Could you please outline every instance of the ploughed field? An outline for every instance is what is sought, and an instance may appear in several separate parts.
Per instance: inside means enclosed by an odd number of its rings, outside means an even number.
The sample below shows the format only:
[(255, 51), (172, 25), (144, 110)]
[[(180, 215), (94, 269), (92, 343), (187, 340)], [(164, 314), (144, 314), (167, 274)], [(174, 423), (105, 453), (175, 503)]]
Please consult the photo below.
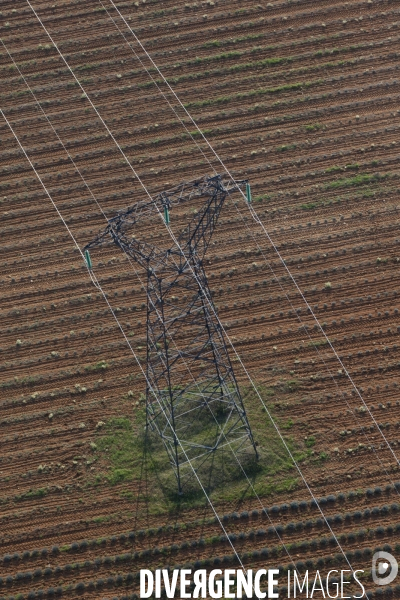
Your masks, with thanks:
[[(254, 207), (271, 240), (238, 194), (227, 199), (204, 264), (219, 316), (240, 357), (286, 439), (331, 528), (325, 522), (296, 470), (290, 466), (242, 366), (231, 354), (264, 467), (251, 478), (260, 500), (243, 479), (240, 495), (228, 484), (210, 494), (244, 566), (261, 567), (298, 563), (298, 570), (348, 567), (337, 540), (353, 567), (368, 570), (376, 546), (397, 552), (400, 526), (399, 421), (399, 190), (400, 6), (394, 1), (297, 1), (257, 3), (216, 0), (179, 2), (119, 2), (118, 7), (232, 175), (251, 182)], [(48, 597), (61, 587), (63, 597), (120, 598), (138, 593), (138, 569), (190, 564), (192, 568), (237, 567), (237, 560), (205, 498), (177, 499), (167, 492), (162, 449), (156, 448), (154, 463), (142, 444), (130, 445), (143, 429), (145, 379), (101, 292), (92, 285), (87, 269), (68, 232), (3, 118), (0, 124), (1, 304), (0, 437), (1, 529), (0, 594), (5, 597)], [(109, 2), (33, 2), (33, 6), (83, 88), (79, 87), (26, 1), (1, 3), (0, 92), (2, 109), (80, 248), (93, 239), (115, 212), (147, 197), (142, 186), (121, 153), (122, 148), (150, 195), (223, 168)], [(145, 274), (114, 246), (92, 251), (93, 268), (141, 365), (146, 368), (146, 313)], [(137, 236), (159, 245), (169, 243), (161, 220), (142, 225)], [(177, 233), (186, 225), (194, 210), (187, 206), (171, 211), (171, 228)], [(88, 99), (92, 101), (121, 148), (113, 142)], [(368, 571), (363, 579), (366, 589), (374, 589)], [(298, 285), (281, 262), (277, 249)]]

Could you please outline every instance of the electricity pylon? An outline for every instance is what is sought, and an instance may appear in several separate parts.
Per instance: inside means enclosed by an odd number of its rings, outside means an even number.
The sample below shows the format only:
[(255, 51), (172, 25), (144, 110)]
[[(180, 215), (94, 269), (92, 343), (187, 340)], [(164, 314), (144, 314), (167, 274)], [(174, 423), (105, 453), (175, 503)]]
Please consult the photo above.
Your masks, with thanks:
[[(150, 202), (141, 202), (109, 219), (107, 227), (86, 249), (112, 241), (143, 268), (147, 276), (147, 374), (146, 407), (147, 425), (161, 436), (177, 479), (178, 493), (182, 494), (184, 481), (193, 473), (192, 467), (204, 471), (216, 451), (228, 445), (236, 455), (243, 453), (258, 456), (255, 443), (229, 356), (224, 334), (217, 317), (202, 260), (209, 244), (227, 195), (238, 191), (246, 182), (224, 183), (221, 176), (217, 175), (182, 184), (158, 195)], [(176, 205), (193, 203), (197, 205), (204, 199), (203, 203), (171, 246), (163, 249), (137, 239), (141, 219), (151, 217), (158, 211), (169, 226), (170, 212)]]

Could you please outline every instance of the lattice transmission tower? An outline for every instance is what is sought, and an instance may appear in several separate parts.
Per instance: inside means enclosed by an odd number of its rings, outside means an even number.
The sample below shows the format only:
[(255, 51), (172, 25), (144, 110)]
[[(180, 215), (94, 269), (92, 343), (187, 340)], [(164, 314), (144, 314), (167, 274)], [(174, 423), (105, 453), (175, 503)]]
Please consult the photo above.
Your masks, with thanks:
[[(161, 437), (177, 480), (178, 492), (182, 493), (185, 482), (193, 473), (191, 466), (202, 472), (209, 470), (215, 452), (227, 446), (238, 456), (259, 457), (227, 348), (224, 333), (219, 323), (203, 264), (203, 259), (227, 196), (248, 184), (244, 181), (227, 183), (219, 175), (181, 184), (160, 194), (150, 202), (140, 202), (109, 219), (106, 229), (84, 249), (112, 242), (142, 267), (147, 276), (147, 372), (146, 411), (147, 425)], [(144, 228), (153, 217), (153, 230), (157, 226), (156, 213), (161, 212), (166, 223), (169, 224), (171, 210), (181, 204), (189, 204), (193, 209), (189, 223), (176, 235), (177, 242), (164, 249), (138, 239), (141, 224)]]

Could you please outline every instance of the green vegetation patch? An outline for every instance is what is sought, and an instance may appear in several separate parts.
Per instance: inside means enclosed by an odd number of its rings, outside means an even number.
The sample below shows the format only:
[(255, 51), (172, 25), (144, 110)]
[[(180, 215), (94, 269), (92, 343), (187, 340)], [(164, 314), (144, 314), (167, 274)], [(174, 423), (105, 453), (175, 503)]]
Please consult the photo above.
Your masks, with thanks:
[[(296, 423), (290, 416), (281, 412), (276, 401), (279, 397), (294, 396), (299, 392), (300, 382), (292, 378), (281, 382), (273, 388), (259, 387), (242, 387), (241, 391), (246, 412), (253, 434), (259, 456), (258, 461), (251, 446), (235, 457), (229, 445), (225, 445), (209, 456), (203, 464), (198, 466), (197, 472), (203, 486), (214, 503), (235, 501), (239, 498), (243, 500), (259, 495), (265, 496), (295, 489), (298, 483), (297, 471), (292, 458), (299, 464), (312, 459), (314, 465), (322, 461), (322, 457), (315, 458), (310, 442), (306, 443), (303, 436), (296, 437)], [(178, 496), (176, 479), (166, 451), (160, 437), (145, 427), (145, 411), (144, 406), (131, 417), (125, 416), (111, 418), (98, 434), (94, 450), (98, 458), (98, 464), (103, 464), (103, 475), (98, 475), (95, 484), (123, 485), (120, 495), (129, 501), (137, 502), (139, 489), (139, 498), (147, 504), (148, 509), (159, 514), (172, 511), (178, 507), (185, 508), (204, 504), (204, 494), (194, 476), (185, 482), (183, 496)], [(193, 440), (204, 433), (200, 428), (215, 428), (215, 422), (205, 422), (200, 426), (198, 422), (194, 425)], [(276, 423), (279, 428), (281, 435), (277, 432)]]
[(48, 491), (47, 488), (38, 488), (36, 489), (32, 489), (19, 495), (14, 496), (14, 501), (22, 501), (37, 498), (41, 498), (47, 495)]
[(104, 360), (99, 361), (99, 362), (92, 365), (89, 365), (85, 366), (85, 371), (91, 372), (92, 371), (98, 371), (107, 369), (109, 366), (107, 362)]
[(317, 86), (324, 81), (319, 79), (314, 81), (299, 82), (291, 84), (284, 84), (280, 86), (269, 88), (260, 88), (247, 92), (243, 92), (226, 96), (186, 103), (184, 108), (199, 108), (214, 104), (224, 104), (231, 101), (248, 99), (255, 96), (276, 94), (284, 92), (302, 89), (307, 89), (313, 86)]
[(363, 174), (359, 174), (348, 178), (343, 178), (328, 182), (324, 186), (325, 189), (334, 189), (342, 187), (349, 187), (366, 185), (367, 184), (379, 182), (385, 179), (390, 177), (390, 173), (384, 174), (377, 173), (373, 174)]
[[(140, 474), (139, 470), (143, 451), (143, 441), (138, 430), (138, 423), (134, 426), (133, 421), (127, 417), (114, 417), (107, 422), (105, 428), (106, 434), (96, 440), (97, 450), (102, 453), (107, 457), (110, 467), (105, 479), (112, 485), (132, 479)], [(143, 415), (136, 420), (143, 424)]]
[(308, 202), (310, 203), (305, 203), (300, 205), (300, 208), (303, 210), (311, 210), (316, 208), (317, 207), (317, 203), (315, 202)]

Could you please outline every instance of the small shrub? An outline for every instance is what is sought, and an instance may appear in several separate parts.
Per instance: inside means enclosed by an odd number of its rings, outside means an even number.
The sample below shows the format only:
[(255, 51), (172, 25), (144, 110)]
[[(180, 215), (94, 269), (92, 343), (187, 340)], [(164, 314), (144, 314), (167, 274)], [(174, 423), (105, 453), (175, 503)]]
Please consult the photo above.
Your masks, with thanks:
[(265, 529), (258, 529), (256, 533), (256, 536), (259, 537), (264, 537), (266, 536), (266, 532)]
[(307, 559), (305, 562), (307, 569), (313, 569), (314, 565), (314, 561), (311, 559)]
[(295, 523), (291, 522), (286, 525), (286, 532), (289, 533), (294, 533), (296, 529), (296, 527)]
[(339, 524), (341, 524), (343, 522), (343, 518), (341, 514), (336, 514), (334, 517), (334, 523)]
[(306, 553), (307, 552), (309, 548), (309, 544), (308, 540), (304, 540), (299, 544), (299, 548), (302, 553)]

